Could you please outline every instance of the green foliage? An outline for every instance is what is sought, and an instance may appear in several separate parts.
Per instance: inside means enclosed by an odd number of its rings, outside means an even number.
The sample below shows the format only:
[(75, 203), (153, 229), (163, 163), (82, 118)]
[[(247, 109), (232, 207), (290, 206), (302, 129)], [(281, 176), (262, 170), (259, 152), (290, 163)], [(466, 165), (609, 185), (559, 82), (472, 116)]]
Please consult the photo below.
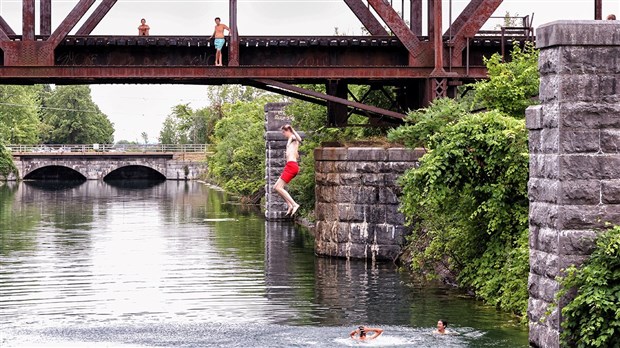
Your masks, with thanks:
[(250, 195), (265, 186), (265, 146), (263, 134), (264, 130), (264, 104), (275, 101), (275, 97), (265, 95), (251, 101), (238, 101), (232, 104), (226, 103), (222, 105), (222, 112), (223, 116), (216, 124), (212, 139), (215, 146), (215, 154), (209, 158), (209, 173), (214, 178), (229, 192), (244, 195)]
[(562, 290), (558, 293), (558, 297), (563, 297), (572, 289), (577, 289), (577, 296), (562, 309), (562, 329), (561, 338), (563, 346), (590, 347), (620, 347), (620, 227), (616, 227), (600, 235), (597, 241), (595, 250), (581, 268), (571, 267), (566, 271), (567, 275), (561, 280)]
[(45, 143), (62, 144), (81, 144), (104, 143), (113, 143), (114, 128), (107, 116), (101, 112), (98, 106), (92, 100), (90, 86), (59, 86), (52, 91), (50, 96), (45, 99), (45, 108), (42, 114), (42, 119), (45, 125), (41, 138)]
[(422, 158), (420, 168), (408, 171), (401, 179), (404, 193), (401, 208), (409, 223), (417, 227), (410, 240), (420, 251), (414, 254), (414, 268), (428, 270), (438, 261), (446, 261), (457, 275), (461, 285), (475, 290), (478, 296), (503, 309), (523, 314), (526, 308), (528, 260), (527, 237), (528, 206), (527, 191), (528, 168), (527, 137), (524, 121), (505, 116), (496, 111), (463, 116), (460, 120), (446, 125), (428, 140), (431, 151)]
[(532, 44), (526, 44), (522, 50), (515, 41), (511, 55), (511, 62), (502, 62), (502, 58), (499, 54), (495, 54), (490, 58), (485, 60), (489, 75), (489, 79), (475, 83), (476, 101), (480, 103), (487, 108), (497, 110), (514, 117), (523, 118), (527, 107), (536, 103), (534, 97), (538, 95), (539, 83), (540, 80), (537, 66), (539, 53)]
[(6, 178), (12, 173), (17, 173), (17, 169), (14, 164), (12, 154), (4, 145), (0, 143), (0, 178)]
[(0, 85), (0, 138), (11, 144), (30, 144), (37, 143), (39, 139), (40, 123), (38, 114), (39, 102), (39, 92), (37, 87), (29, 86)]
[(464, 105), (450, 98), (443, 98), (434, 100), (429, 107), (410, 112), (405, 120), (410, 126), (397, 128), (388, 134), (388, 139), (391, 141), (400, 142), (407, 146), (412, 148), (419, 147), (428, 147), (431, 136), (441, 131), (447, 126), (457, 120), (467, 115), (468, 111)]

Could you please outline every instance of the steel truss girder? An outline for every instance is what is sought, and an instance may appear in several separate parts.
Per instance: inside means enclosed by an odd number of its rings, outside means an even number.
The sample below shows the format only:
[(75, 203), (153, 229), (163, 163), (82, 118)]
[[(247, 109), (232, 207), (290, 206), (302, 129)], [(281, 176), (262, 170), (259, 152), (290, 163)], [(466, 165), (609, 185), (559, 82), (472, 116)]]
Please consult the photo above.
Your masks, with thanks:
[(363, 2), (362, 0), (344, 0), (347, 5), (360, 21), (372, 36), (388, 36), (389, 34), (368, 8)]
[(103, 0), (101, 3), (78, 30), (75, 35), (90, 35), (96, 27), (115, 4), (118, 0)]

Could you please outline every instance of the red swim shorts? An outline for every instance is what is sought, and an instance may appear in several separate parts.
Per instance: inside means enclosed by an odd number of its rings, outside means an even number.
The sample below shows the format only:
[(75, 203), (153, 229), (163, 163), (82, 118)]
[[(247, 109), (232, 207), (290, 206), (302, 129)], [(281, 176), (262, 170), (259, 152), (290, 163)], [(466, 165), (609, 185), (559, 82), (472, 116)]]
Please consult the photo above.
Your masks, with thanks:
[(285, 167), (281, 176), (281, 179), (287, 183), (287, 184), (298, 174), (299, 170), (299, 166), (297, 162), (293, 161), (290, 161), (286, 163)]

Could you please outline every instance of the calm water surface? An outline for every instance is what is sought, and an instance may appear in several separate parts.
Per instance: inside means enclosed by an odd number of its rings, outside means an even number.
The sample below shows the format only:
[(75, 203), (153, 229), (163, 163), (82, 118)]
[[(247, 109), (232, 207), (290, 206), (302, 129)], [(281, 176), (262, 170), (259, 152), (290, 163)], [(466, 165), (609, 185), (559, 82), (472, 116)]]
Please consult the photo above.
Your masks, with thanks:
[[(312, 237), (307, 231), (287, 223), (266, 223), (259, 212), (249, 211), (231, 202), (225, 194), (199, 183), (172, 182), (156, 183), (145, 182), (119, 185), (90, 181), (82, 184), (32, 183), (0, 186), (0, 347), (73, 347), (339, 347), (359, 345), (346, 338), (348, 333), (358, 324), (376, 325), (386, 329), (384, 336), (364, 346), (435, 347), (527, 347), (527, 333), (513, 319), (447, 288), (436, 285), (414, 283), (391, 264), (374, 264), (314, 257)], [(457, 335), (440, 337), (430, 334), (438, 318), (446, 318)]]

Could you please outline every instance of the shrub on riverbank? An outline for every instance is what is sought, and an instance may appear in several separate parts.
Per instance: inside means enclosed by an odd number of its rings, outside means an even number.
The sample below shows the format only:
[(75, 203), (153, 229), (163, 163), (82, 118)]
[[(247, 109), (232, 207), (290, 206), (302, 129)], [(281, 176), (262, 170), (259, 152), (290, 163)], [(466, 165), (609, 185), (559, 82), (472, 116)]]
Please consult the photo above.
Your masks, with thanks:
[(577, 289), (577, 296), (562, 309), (562, 329), (561, 338), (563, 346), (590, 347), (620, 347), (620, 227), (616, 227), (601, 235), (597, 241), (595, 250), (581, 268), (571, 267), (566, 271), (566, 277), (561, 280), (562, 289), (557, 297), (565, 296), (571, 289)]
[[(529, 267), (528, 250), (528, 206), (527, 189), (529, 156), (524, 117), (525, 108), (534, 103), (539, 83), (537, 72), (538, 52), (530, 45), (522, 49), (517, 46), (513, 49), (511, 62), (503, 63), (497, 55), (486, 61), (490, 79), (472, 85), (476, 106), (452, 100), (437, 100), (428, 108), (410, 113), (406, 124), (391, 132), (389, 137), (411, 147), (422, 146), (428, 149), (418, 169), (411, 169), (401, 179), (403, 190), (401, 209), (414, 230), (408, 240), (413, 269), (428, 274), (434, 274), (438, 264), (443, 264), (457, 281), (459, 286), (473, 290), (477, 297), (502, 309), (523, 315), (527, 308), (527, 282)], [(481, 107), (490, 110), (482, 113), (470, 113), (469, 109)]]

